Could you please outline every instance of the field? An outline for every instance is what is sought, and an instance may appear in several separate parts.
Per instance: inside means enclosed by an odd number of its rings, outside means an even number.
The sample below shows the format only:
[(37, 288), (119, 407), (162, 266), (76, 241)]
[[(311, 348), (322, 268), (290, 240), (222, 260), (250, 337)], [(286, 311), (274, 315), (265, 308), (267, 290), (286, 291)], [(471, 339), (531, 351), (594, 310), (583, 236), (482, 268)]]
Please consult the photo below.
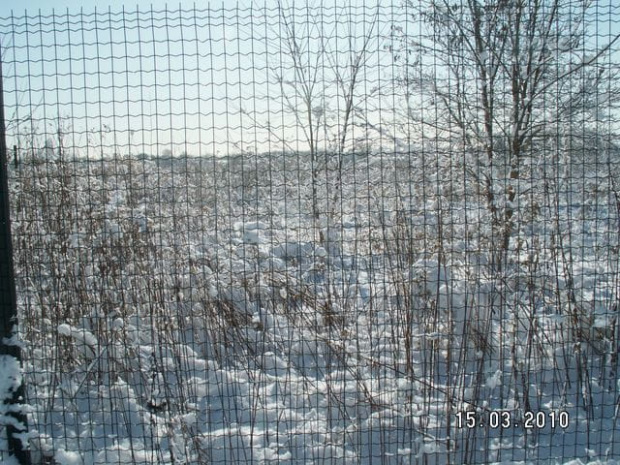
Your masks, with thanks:
[(468, 154), (434, 152), (321, 155), (314, 166), (305, 153), (256, 154), (229, 158), (122, 156), (94, 161), (60, 152), (61, 157), (24, 159), (9, 175), (14, 249), (33, 459), (35, 463), (82, 464), (137, 463), (429, 464), (494, 463), (617, 463), (620, 457), (619, 315), (619, 204), (612, 163), (570, 163), (549, 158), (523, 172), (515, 205), (495, 205), (515, 211), (509, 245), (502, 248), (485, 197), (462, 169)]

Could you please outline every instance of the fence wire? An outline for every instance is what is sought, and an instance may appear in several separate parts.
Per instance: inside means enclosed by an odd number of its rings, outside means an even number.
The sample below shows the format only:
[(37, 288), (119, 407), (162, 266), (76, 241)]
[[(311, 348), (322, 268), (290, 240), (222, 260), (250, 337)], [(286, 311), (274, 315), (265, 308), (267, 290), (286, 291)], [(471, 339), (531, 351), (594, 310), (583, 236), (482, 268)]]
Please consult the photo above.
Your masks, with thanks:
[(608, 1), (551, 0), (444, 2), (413, 0), (404, 2), (232, 6), (21, 13), (0, 19), (10, 203), (18, 309), (32, 463), (70, 464), (235, 463), (615, 463), (620, 457), (619, 299), (620, 285), (619, 7)]

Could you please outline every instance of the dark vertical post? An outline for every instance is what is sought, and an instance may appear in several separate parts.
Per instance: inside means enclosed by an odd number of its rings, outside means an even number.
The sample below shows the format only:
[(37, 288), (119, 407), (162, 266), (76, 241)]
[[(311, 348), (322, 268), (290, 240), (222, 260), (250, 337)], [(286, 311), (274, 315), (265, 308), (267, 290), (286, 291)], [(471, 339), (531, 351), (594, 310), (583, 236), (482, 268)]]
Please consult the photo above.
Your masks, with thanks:
[(3, 94), (2, 51), (0, 47), (0, 369), (5, 372), (0, 372), (0, 376), (13, 376), (17, 381), (9, 393), (2, 393), (7, 397), (0, 401), (8, 406), (6, 415), (11, 417), (11, 421), (6, 421), (6, 435), (8, 450), (3, 452), (12, 454), (17, 461), (23, 465), (30, 464), (30, 455), (26, 444), (22, 442), (20, 435), (27, 431), (27, 421), (25, 412), (20, 407), (24, 400), (24, 385), (15, 369), (21, 365), (20, 347), (11, 342), (17, 322), (17, 312), (15, 282), (13, 267), (8, 184), (8, 163)]

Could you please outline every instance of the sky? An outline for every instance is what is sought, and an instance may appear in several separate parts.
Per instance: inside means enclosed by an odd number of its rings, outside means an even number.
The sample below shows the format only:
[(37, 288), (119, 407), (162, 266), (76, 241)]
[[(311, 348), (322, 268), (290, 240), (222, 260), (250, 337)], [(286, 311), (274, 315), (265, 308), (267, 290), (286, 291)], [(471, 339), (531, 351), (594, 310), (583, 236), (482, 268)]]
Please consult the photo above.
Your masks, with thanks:
[[(53, 9), (57, 12), (64, 12), (68, 9), (73, 12), (78, 11), (82, 8), (85, 13), (97, 10), (107, 11), (109, 7), (113, 11), (120, 11), (124, 6), (126, 10), (135, 10), (137, 5), (140, 10), (147, 9), (152, 5), (155, 10), (164, 9), (167, 4), (169, 9), (177, 9), (179, 4), (185, 7), (191, 7), (195, 4), (199, 7), (210, 3), (213, 8), (219, 5), (249, 5), (253, 0), (217, 0), (213, 1), (187, 0), (76, 0), (27, 0), (23, 1), (11, 0), (0, 0), (0, 17), (9, 17), (13, 9), (14, 14), (21, 14), (25, 10), (34, 13), (40, 10), (44, 14), (49, 14)], [(278, 0), (259, 0), (258, 5), (271, 4), (276, 4)], [(348, 0), (348, 3), (362, 4), (365, 0)], [(373, 4), (378, 3), (374, 0), (366, 3)], [(283, 3), (292, 3), (285, 0)], [(334, 4), (339, 2), (334, 0)]]
[[(0, 11), (0, 33), (4, 27), (9, 33), (2, 35), (3, 67), (6, 118), (21, 124), (8, 133), (10, 145), (48, 146), (47, 140), (55, 140), (59, 131), (70, 136), (69, 144), (81, 150), (100, 152), (158, 153), (223, 154), (240, 151), (261, 152), (273, 148), (272, 137), (276, 127), (278, 143), (297, 149), (306, 142), (304, 128), (298, 129), (285, 114), (285, 107), (301, 105), (301, 99), (292, 83), (297, 79), (288, 56), (282, 53), (281, 29), (285, 27), (277, 9), (277, 0), (255, 0), (253, 11), (247, 8), (253, 0), (198, 2), (189, 1), (169, 3), (167, 10), (165, 0), (150, 0), (123, 6), (121, 0), (102, 0), (98, 3), (69, 0), (27, 0), (26, 21), (23, 8), (10, 14), (5, 3)], [(382, 34), (373, 25), (374, 1), (352, 0), (353, 11), (344, 7), (341, 0), (309, 0), (327, 7), (307, 10), (295, 2), (297, 14), (287, 19), (295, 22), (298, 37), (313, 37), (304, 45), (305, 55), (320, 72), (319, 85), (327, 90), (313, 99), (313, 108), (337, 110), (343, 103), (335, 94), (333, 70), (336, 65), (346, 76), (350, 55), (345, 51), (350, 47), (359, 50), (366, 32), (372, 35), (371, 56), (365, 67), (365, 77), (377, 82), (383, 69), (376, 60), (391, 60), (389, 53), (379, 53), (392, 19), (388, 10), (381, 18)], [(284, 101), (279, 92), (277, 75), (282, 75), (290, 101)], [(317, 65), (315, 59), (321, 46), (334, 52)], [(305, 26), (307, 14), (315, 15), (320, 24)], [(23, 142), (24, 133), (37, 134), (38, 140)], [(322, 27), (325, 39), (319, 42), (316, 27)], [(283, 0), (283, 6), (294, 4), (292, 0)]]
[[(297, 150), (307, 142), (306, 121), (295, 120), (294, 115), (309, 114), (298, 91), (300, 79), (286, 51), (286, 41), (281, 41), (286, 27), (276, 8), (277, 0), (171, 0), (23, 0), (0, 0), (0, 30), (14, 32), (1, 35), (6, 116), (9, 120), (24, 123), (14, 137), (37, 133), (41, 140), (27, 143), (40, 147), (60, 132), (71, 133), (73, 147), (113, 152), (129, 149), (130, 153), (158, 153), (162, 151), (223, 154), (240, 151), (259, 152), (273, 149), (275, 131), (278, 143)], [(297, 37), (313, 37), (301, 45), (308, 63), (302, 69), (319, 69), (318, 89), (312, 100), (312, 114), (333, 127), (344, 105), (334, 71), (339, 70), (346, 79), (350, 56), (345, 50), (359, 51), (368, 32), (373, 37), (362, 74), (357, 81), (358, 103), (367, 117), (371, 114), (366, 92), (376, 91), (396, 76), (391, 53), (384, 52), (397, 44), (389, 32), (403, 17), (397, 0), (308, 0), (312, 4), (326, 7), (303, 9), (304, 0), (282, 0), (283, 6), (295, 4), (297, 13), (287, 19), (294, 22)], [(388, 88), (375, 94), (388, 100), (375, 108), (391, 105)], [(375, 27), (372, 17), (379, 2), (381, 13)], [(314, 62), (321, 49), (329, 51), (320, 63)], [(601, 23), (601, 31), (609, 41), (611, 30)], [(389, 126), (385, 113), (376, 120)], [(319, 23), (307, 23), (308, 17), (316, 18)], [(356, 8), (343, 8), (349, 3)], [(277, 79), (283, 82), (282, 92)], [(246, 9), (253, 2), (253, 10)]]
[[(166, 0), (136, 0), (132, 1), (116, 0), (105, 0), (101, 1), (89, 0), (27, 0), (23, 2), (12, 0), (5, 0), (0, 3), (0, 16), (9, 16), (12, 10), (14, 14), (21, 14), (25, 9), (32, 13), (40, 11), (44, 14), (47, 14), (53, 10), (57, 12), (63, 12), (68, 8), (72, 11), (79, 11), (81, 7), (86, 12), (93, 11), (95, 8), (105, 10), (109, 7), (114, 10), (120, 10), (124, 5), (128, 8), (137, 4), (142, 8), (152, 5), (157, 8), (163, 7), (168, 3), (172, 5), (178, 5), (180, 1), (168, 2)], [(191, 4), (191, 1), (181, 0), (181, 4)]]
[[(68, 8), (72, 11), (78, 11), (82, 8), (86, 12), (94, 11), (95, 9), (105, 11), (109, 8), (115, 11), (121, 10), (123, 6), (127, 9), (135, 9), (136, 4), (141, 9), (147, 9), (152, 5), (154, 9), (164, 9), (168, 3), (170, 8), (175, 8), (180, 4), (184, 6), (191, 6), (195, 3), (200, 5), (201, 1), (187, 0), (104, 0), (100, 1), (90, 0), (27, 0), (23, 2), (12, 0), (5, 0), (0, 2), (0, 16), (9, 16), (12, 9), (15, 14), (23, 12), (25, 9), (32, 13), (40, 11), (44, 14), (51, 12), (53, 8), (57, 12), (64, 12)], [(231, 1), (221, 0), (221, 3), (236, 3)], [(247, 2), (250, 0), (241, 0), (240, 3)], [(216, 4), (219, 2), (212, 2), (211, 3)]]

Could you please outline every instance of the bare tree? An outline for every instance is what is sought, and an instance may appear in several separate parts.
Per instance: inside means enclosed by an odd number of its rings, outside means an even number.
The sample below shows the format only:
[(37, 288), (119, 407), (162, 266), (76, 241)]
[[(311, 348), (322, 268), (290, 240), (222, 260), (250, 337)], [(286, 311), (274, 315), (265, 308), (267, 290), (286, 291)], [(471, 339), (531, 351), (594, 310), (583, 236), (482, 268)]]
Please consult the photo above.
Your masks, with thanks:
[[(320, 73), (325, 71), (325, 59), (326, 51), (324, 41), (324, 34), (320, 33), (321, 22), (314, 16), (305, 26), (309, 29), (305, 34), (299, 34), (296, 25), (294, 16), (289, 19), (286, 9), (279, 2), (279, 10), (284, 43), (284, 50), (291, 65), (289, 69), (292, 75), (286, 76), (283, 68), (275, 72), (275, 77), (279, 85), (286, 111), (294, 116), (296, 125), (302, 132), (309, 151), (312, 177), (312, 214), (315, 221), (319, 221), (320, 213), (318, 202), (318, 179), (320, 170), (319, 155), (319, 148), (321, 131), (324, 127), (326, 112), (325, 91), (323, 77)], [(312, 45), (310, 38), (313, 34), (319, 36), (316, 43)], [(305, 5), (309, 16), (309, 5)]]
[[(370, 43), (374, 36), (377, 19), (377, 13), (365, 29), (360, 45), (356, 44), (351, 31), (347, 35), (349, 41), (335, 48), (326, 38), (334, 36), (324, 30), (326, 23), (319, 13), (312, 11), (310, 5), (306, 5), (303, 26), (299, 26), (295, 20), (295, 9), (286, 7), (279, 1), (280, 25), (279, 35), (283, 43), (283, 65), (274, 71), (274, 79), (278, 83), (285, 112), (294, 118), (296, 128), (300, 130), (310, 158), (312, 191), (312, 215), (315, 222), (320, 222), (322, 214), (332, 215), (342, 194), (343, 156), (351, 146), (350, 141), (351, 129), (354, 124), (355, 108), (357, 96), (356, 91), (361, 80), (360, 75), (369, 57)], [(322, 212), (319, 203), (319, 189), (322, 174), (329, 172), (333, 175), (333, 192), (328, 200), (327, 212)], [(329, 242), (324, 229), (319, 227), (319, 240), (323, 243)], [(282, 136), (274, 132), (272, 127), (268, 125), (269, 132), (279, 140)], [(345, 22), (350, 26), (354, 18), (348, 17)], [(337, 19), (334, 24), (340, 25), (344, 21)], [(343, 8), (342, 14), (347, 15), (347, 8)], [(289, 148), (294, 149), (286, 141), (282, 140)]]
[(420, 27), (419, 34), (413, 34), (396, 25), (393, 33), (401, 45), (395, 51), (397, 60), (403, 64), (403, 72), (398, 83), (404, 90), (407, 101), (407, 118), (411, 124), (452, 150), (459, 146), (465, 155), (465, 169), (483, 198), (492, 220), (495, 253), (493, 257), (496, 268), (500, 271), (515, 228), (516, 205), (527, 190), (526, 184), (518, 181), (527, 178), (526, 161), (536, 157), (543, 145), (551, 143), (556, 151), (563, 149), (558, 142), (558, 136), (574, 125), (587, 126), (590, 116), (598, 107), (596, 97), (606, 87), (607, 105), (618, 102), (620, 94), (608, 69), (600, 65), (603, 58), (618, 41), (618, 35), (603, 45), (588, 43), (587, 19), (591, 1), (570, 2), (562, 0), (467, 0), (459, 2), (448, 0), (408, 0), (405, 5), (410, 18)]

